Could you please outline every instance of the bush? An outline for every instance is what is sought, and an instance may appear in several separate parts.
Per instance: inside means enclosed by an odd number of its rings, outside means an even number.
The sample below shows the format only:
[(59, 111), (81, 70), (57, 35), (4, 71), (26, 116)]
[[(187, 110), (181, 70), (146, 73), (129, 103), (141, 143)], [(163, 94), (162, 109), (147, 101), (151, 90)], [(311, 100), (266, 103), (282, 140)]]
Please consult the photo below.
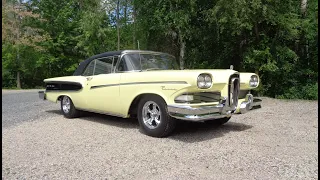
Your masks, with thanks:
[(309, 84), (302, 86), (294, 86), (288, 89), (285, 93), (281, 95), (277, 95), (276, 98), (283, 99), (303, 99), (314, 100), (318, 100), (318, 83), (314, 83), (316, 84)]

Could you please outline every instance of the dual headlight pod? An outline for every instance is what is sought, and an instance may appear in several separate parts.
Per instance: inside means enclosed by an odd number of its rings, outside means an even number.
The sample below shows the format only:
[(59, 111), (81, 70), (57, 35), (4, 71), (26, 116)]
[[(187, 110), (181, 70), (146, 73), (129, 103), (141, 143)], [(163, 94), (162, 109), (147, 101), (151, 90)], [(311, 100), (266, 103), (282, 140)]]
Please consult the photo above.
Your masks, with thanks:
[(212, 79), (210, 75), (208, 74), (200, 74), (197, 79), (197, 86), (202, 89), (210, 88), (212, 84)]
[(257, 75), (252, 75), (249, 82), (250, 87), (257, 87), (259, 83), (259, 79)]

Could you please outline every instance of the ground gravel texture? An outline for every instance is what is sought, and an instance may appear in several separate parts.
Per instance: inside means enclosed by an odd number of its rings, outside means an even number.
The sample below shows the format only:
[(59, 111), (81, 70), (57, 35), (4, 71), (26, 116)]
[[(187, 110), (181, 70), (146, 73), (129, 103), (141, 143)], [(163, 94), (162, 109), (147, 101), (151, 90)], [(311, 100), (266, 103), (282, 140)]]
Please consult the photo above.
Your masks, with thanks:
[[(226, 124), (221, 126), (209, 125), (202, 123), (181, 122), (174, 133), (169, 138), (153, 138), (140, 133), (137, 119), (124, 119), (90, 113), (83, 117), (74, 119), (66, 119), (61, 115), (58, 104), (53, 105), (43, 104), (44, 110), (40, 111), (43, 115), (32, 121), (26, 121), (8, 126), (2, 127), (2, 179), (120, 179), (234, 179), (318, 179), (318, 101), (291, 101), (263, 98), (262, 108), (242, 115), (236, 115)], [(2, 116), (6, 121), (10, 121), (10, 116)]]

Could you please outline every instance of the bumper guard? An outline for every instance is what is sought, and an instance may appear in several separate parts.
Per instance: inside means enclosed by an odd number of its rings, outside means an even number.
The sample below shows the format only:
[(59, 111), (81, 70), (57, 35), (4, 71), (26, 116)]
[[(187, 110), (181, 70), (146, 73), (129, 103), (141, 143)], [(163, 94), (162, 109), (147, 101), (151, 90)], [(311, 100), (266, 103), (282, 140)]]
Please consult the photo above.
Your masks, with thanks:
[(240, 113), (243, 114), (251, 110), (261, 108), (261, 104), (262, 100), (258, 98), (255, 98), (251, 95), (253, 94), (247, 94), (245, 100), (245, 101), (240, 104)]

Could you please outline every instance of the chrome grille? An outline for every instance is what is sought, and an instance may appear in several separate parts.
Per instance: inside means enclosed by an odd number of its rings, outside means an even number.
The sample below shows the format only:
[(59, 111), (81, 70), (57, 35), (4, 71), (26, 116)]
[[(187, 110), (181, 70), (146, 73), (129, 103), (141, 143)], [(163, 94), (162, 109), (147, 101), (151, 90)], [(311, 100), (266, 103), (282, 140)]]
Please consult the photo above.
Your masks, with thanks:
[(235, 110), (238, 104), (238, 100), (240, 85), (239, 75), (235, 74), (230, 77), (229, 86), (229, 96), (228, 94), (229, 98), (228, 97), (229, 101), (229, 106), (233, 109)]
[(179, 95), (179, 96), (184, 95), (191, 95), (193, 96), (193, 100), (189, 101), (185, 101), (177, 100), (175, 98), (175, 103), (191, 103), (189, 104), (196, 103), (204, 103), (219, 102), (221, 98), (221, 93), (219, 92), (197, 92), (195, 93), (187, 93)]

